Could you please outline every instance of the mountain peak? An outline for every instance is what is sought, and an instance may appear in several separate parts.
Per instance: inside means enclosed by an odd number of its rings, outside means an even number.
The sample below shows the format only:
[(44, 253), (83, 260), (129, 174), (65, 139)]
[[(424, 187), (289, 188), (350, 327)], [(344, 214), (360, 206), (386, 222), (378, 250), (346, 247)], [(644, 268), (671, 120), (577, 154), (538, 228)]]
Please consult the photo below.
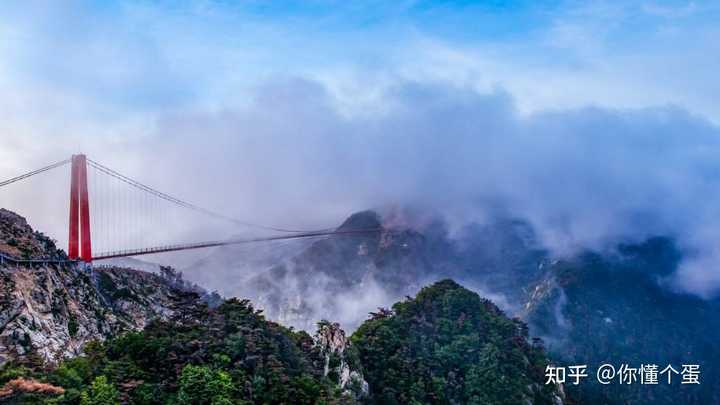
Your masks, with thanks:
[(338, 229), (339, 230), (373, 229), (382, 228), (381, 216), (377, 212), (370, 210), (366, 210), (355, 213), (348, 217)]
[(352, 344), (357, 348), (359, 360), (376, 403), (481, 403), (485, 404), (520, 403), (561, 404), (565, 402), (561, 388), (546, 383), (542, 372), (549, 362), (541, 346), (530, 344), (526, 326), (518, 320), (509, 319), (485, 299), (448, 278), (422, 289), (414, 299), (410, 297), (393, 305), (393, 312), (379, 314), (362, 324), (351, 337)]
[(43, 258), (52, 259), (59, 258), (63, 259), (66, 258), (65, 253), (57, 248), (54, 241), (40, 232), (35, 231), (27, 222), (25, 218), (12, 211), (0, 207), (0, 254), (23, 259), (32, 259)]

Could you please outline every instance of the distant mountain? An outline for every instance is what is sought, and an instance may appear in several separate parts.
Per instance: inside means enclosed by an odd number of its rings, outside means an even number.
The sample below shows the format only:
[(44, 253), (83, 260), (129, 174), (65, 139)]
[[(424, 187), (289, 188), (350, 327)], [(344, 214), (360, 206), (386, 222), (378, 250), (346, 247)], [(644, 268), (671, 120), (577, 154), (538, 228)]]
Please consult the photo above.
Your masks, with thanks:
[(338, 229), (381, 229), (379, 233), (331, 236), (317, 241), (284, 244), (278, 247), (270, 245), (236, 249), (232, 248), (219, 250), (184, 270), (188, 278), (227, 296), (241, 296), (250, 298), (272, 319), (301, 329), (312, 330), (319, 319), (328, 318), (340, 320), (346, 328), (354, 329), (363, 321), (366, 313), (381, 305), (389, 305), (407, 295), (414, 294), (424, 285), (448, 276), (472, 287), (500, 304), (503, 308), (518, 311), (529, 296), (528, 287), (542, 275), (540, 264), (547, 260), (547, 252), (539, 248), (528, 225), (519, 221), (498, 221), (483, 225), (469, 225), (451, 238), (442, 221), (425, 221), (419, 230), (412, 221), (384, 218), (374, 210), (352, 214)]
[(531, 335), (542, 336), (553, 360), (561, 364), (587, 364), (591, 369), (606, 362), (673, 364), (701, 364), (702, 385), (643, 386), (599, 385), (590, 377), (579, 386), (569, 386), (570, 393), (585, 402), (623, 403), (627, 400), (642, 403), (682, 402), (687, 403), (720, 403), (720, 374), (713, 366), (720, 357), (720, 321), (718, 301), (674, 293), (666, 281), (683, 257), (670, 239), (659, 237), (641, 243), (621, 244), (603, 251), (585, 251), (566, 257), (557, 257), (543, 248), (532, 227), (522, 220), (498, 219), (482, 224), (469, 224), (450, 233), (440, 220), (413, 221), (407, 218), (401, 221), (369, 210), (350, 216), (340, 228), (381, 227), (381, 233), (359, 237), (332, 237), (318, 241), (281, 257), (275, 265), (264, 263), (261, 269), (255, 269), (240, 290), (264, 308), (269, 317), (300, 328), (310, 328), (317, 319), (327, 318), (339, 320), (350, 330), (362, 323), (363, 314), (417, 292), (421, 286), (445, 278), (452, 278), (496, 302), (503, 310), (528, 322)]
[(285, 244), (278, 247), (269, 245), (237, 250), (228, 249), (220, 250), (202, 261), (184, 270), (189, 278), (228, 295), (243, 296), (252, 299), (271, 319), (306, 330), (313, 330), (317, 321), (324, 319), (343, 319), (345, 326), (356, 326), (364, 319), (368, 311), (380, 305), (387, 305), (407, 294), (416, 293), (431, 268), (426, 256), (424, 237), (415, 231), (383, 228), (378, 213), (367, 211), (350, 216), (338, 229), (342, 230), (379, 228), (383, 231), (376, 233), (333, 236), (314, 241)]
[(230, 245), (214, 249), (204, 257), (181, 269), (184, 275), (189, 279), (212, 290), (217, 290), (221, 295), (230, 297), (237, 296), (255, 298), (253, 289), (249, 287), (251, 279), (283, 261), (300, 253), (310, 245), (313, 241), (301, 240), (290, 240), (253, 244)]
[(720, 371), (717, 367), (720, 362), (720, 304), (715, 300), (704, 300), (694, 296), (674, 293), (662, 285), (664, 278), (674, 271), (680, 259), (680, 254), (669, 239), (653, 238), (641, 244), (622, 245), (611, 255), (588, 252), (570, 259), (558, 261), (547, 267), (543, 280), (535, 285), (534, 294), (526, 304), (523, 316), (530, 324), (532, 333), (544, 337), (552, 358), (564, 364), (588, 364), (591, 369), (606, 363), (619, 367), (623, 364), (636, 368), (644, 364), (658, 365), (660, 370), (671, 364), (679, 372), (684, 364), (700, 365), (701, 385), (680, 385), (681, 376), (675, 376), (674, 384), (643, 385), (638, 383), (621, 385), (617, 382), (607, 385), (598, 384), (595, 378), (586, 379), (580, 387), (568, 386), (572, 395), (582, 403), (604, 403), (701, 404), (720, 403)]

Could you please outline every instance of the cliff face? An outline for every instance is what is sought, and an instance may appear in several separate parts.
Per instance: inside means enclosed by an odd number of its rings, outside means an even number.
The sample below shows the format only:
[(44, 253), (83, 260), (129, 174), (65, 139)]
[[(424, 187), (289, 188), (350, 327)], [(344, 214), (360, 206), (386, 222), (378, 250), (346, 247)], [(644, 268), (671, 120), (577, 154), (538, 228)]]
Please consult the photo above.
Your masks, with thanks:
[(44, 362), (55, 363), (62, 358), (79, 354), (86, 343), (93, 340), (102, 340), (124, 330), (134, 330), (143, 328), (149, 320), (157, 317), (164, 318), (172, 314), (174, 299), (176, 292), (158, 276), (127, 269), (109, 268), (87, 273), (73, 266), (61, 267), (45, 267), (34, 269), (22, 267), (1, 268), (0, 276), (0, 363), (13, 359), (22, 360), (37, 356)]
[(329, 378), (339, 386), (346, 394), (351, 396), (356, 399), (363, 398), (369, 394), (369, 385), (365, 380), (361, 371), (359, 362), (358, 353), (356, 349), (352, 347), (348, 339), (338, 323), (332, 323), (325, 321), (319, 323), (317, 332), (314, 337), (315, 345), (320, 351), (325, 360), (324, 367), (324, 376)]
[[(5, 261), (0, 267), (0, 365), (10, 360), (29, 361), (34, 359), (47, 363), (55, 363), (64, 357), (77, 355), (88, 341), (100, 340), (124, 330), (142, 329), (152, 318), (164, 318), (172, 314), (175, 298), (179, 291), (161, 276), (116, 267), (98, 268), (89, 271), (76, 264), (47, 264), (39, 266), (12, 263)], [(8, 257), (28, 259), (66, 259), (65, 253), (57, 249), (52, 240), (33, 230), (22, 217), (7, 210), (0, 210), (0, 253)]]
[(44, 259), (67, 259), (66, 254), (61, 250), (57, 248), (54, 241), (40, 232), (34, 231), (23, 217), (11, 211), (0, 208), (0, 255), (5, 255), (21, 259), (43, 258)]

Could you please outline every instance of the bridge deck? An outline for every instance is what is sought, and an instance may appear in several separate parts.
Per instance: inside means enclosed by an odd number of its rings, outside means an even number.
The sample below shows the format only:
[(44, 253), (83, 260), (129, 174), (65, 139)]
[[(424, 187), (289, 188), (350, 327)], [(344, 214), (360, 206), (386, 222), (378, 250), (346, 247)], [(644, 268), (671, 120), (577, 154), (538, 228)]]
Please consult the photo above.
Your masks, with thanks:
[(222, 241), (212, 241), (196, 243), (171, 245), (157, 247), (125, 250), (110, 252), (103, 252), (93, 257), (93, 260), (102, 260), (121, 257), (135, 256), (162, 253), (186, 250), (242, 244), (280, 240), (286, 240), (308, 238), (330, 236), (338, 236), (356, 234), (366, 234), (379, 232), (381, 229), (358, 229), (356, 230), (338, 230), (326, 232), (314, 232), (298, 233), (290, 235), (284, 235), (268, 237), (241, 239), (234, 239)]

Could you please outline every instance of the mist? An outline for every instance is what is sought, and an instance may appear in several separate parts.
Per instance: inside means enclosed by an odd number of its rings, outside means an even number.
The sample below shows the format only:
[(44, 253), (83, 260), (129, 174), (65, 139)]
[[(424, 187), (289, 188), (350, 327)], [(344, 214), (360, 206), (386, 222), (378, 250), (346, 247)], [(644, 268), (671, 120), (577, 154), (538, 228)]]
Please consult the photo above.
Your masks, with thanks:
[(381, 95), (386, 108), (382, 113), (346, 115), (337, 106), (337, 99), (320, 83), (298, 77), (257, 86), (246, 107), (218, 112), (191, 111), (163, 116), (150, 135), (124, 141), (116, 154), (103, 153), (103, 139), (88, 139), (81, 144), (95, 160), (122, 166), (126, 174), (179, 196), (191, 196), (198, 204), (260, 223), (305, 228), (336, 226), (353, 211), (391, 205), (408, 205), (440, 213), (454, 227), (499, 216), (525, 219), (533, 226), (544, 246), (558, 255), (568, 255), (583, 249), (604, 249), (622, 241), (639, 241), (657, 235), (674, 237), (687, 256), (674, 278), (674, 288), (711, 298), (720, 290), (718, 233), (720, 128), (673, 105), (627, 111), (590, 107), (525, 115), (517, 112), (515, 98), (501, 89), (486, 93), (446, 83), (400, 82)]
[(163, 140), (163, 148), (170, 151), (164, 164), (180, 169), (179, 178), (214, 178), (200, 192), (210, 197), (217, 183), (229, 185), (213, 203), (263, 221), (297, 226), (336, 225), (354, 211), (386, 205), (410, 205), (442, 213), (454, 227), (499, 216), (523, 218), (532, 224), (545, 247), (558, 255), (568, 255), (583, 249), (605, 249), (619, 242), (638, 241), (657, 235), (674, 237), (688, 256), (676, 275), (676, 288), (705, 296), (713, 296), (720, 286), (716, 263), (718, 192), (718, 127), (677, 107), (668, 106), (634, 110), (610, 110), (596, 107), (522, 115), (517, 112), (513, 98), (501, 89), (487, 94), (442, 83), (401, 83), (382, 95), (384, 102), (392, 107), (380, 115), (346, 117), (333, 107), (333, 98), (319, 83), (298, 79), (259, 87), (251, 104), (243, 109), (214, 114), (198, 114), (165, 120), (157, 131), (176, 134), (170, 142)]
[[(460, 40), (422, 18), (414, 23), (400, 18), (406, 6), (392, 11), (392, 24), (341, 29), (333, 42), (307, 27), (318, 20), (304, 15), (293, 23), (241, 7), (226, 9), (220, 4), (194, 4), (169, 11), (158, 5), (127, 4), (97, 9), (77, 2), (64, 7), (38, 3), (26, 7), (12, 6), (3, 15), (0, 75), (0, 171), (4, 179), (80, 152), (143, 183), (206, 208), (265, 225), (313, 229), (336, 226), (352, 212), (375, 207), (410, 206), (441, 214), (453, 230), (471, 222), (486, 222), (498, 217), (522, 218), (532, 225), (543, 246), (559, 257), (587, 249), (606, 249), (621, 241), (638, 241), (657, 234), (674, 238), (685, 257), (668, 286), (708, 298), (720, 293), (719, 178), (720, 130), (715, 112), (716, 62), (708, 57), (717, 34), (713, 19), (705, 22), (700, 11), (675, 25), (671, 36), (662, 29), (668, 18), (647, 7), (579, 7), (566, 4), (556, 10), (557, 18), (538, 27), (537, 35)], [(64, 243), (67, 175), (49, 175), (32, 187), (16, 186), (3, 193), (0, 204), (27, 216), (32, 225)], [(174, 240), (216, 239), (249, 232), (245, 229), (223, 229), (220, 236), (200, 218), (158, 232)], [(618, 38), (637, 14), (649, 22), (622, 47), (597, 32), (609, 16), (619, 24), (609, 27)], [(664, 62), (636, 65), (639, 48), (645, 60)], [(156, 233), (138, 235), (150, 245)]]
[[(329, 401), (368, 403), (407, 399), (462, 401), (627, 402), (720, 403), (720, 374), (712, 366), (720, 361), (720, 118), (720, 2), (676, 0), (493, 2), (322, 0), (280, 2), (201, 0), (179, 2), (11, 0), (0, 6), (0, 282), (0, 300), (9, 311), (0, 332), (0, 364), (11, 372), (27, 363), (23, 379), (53, 382), (60, 402), (78, 397), (172, 398), (282, 401), (295, 395)], [(165, 367), (145, 370), (141, 387), (131, 377), (148, 362), (115, 346), (156, 338), (146, 353), (176, 351)], [(93, 364), (117, 364), (121, 367), (92, 367), (73, 361), (95, 340)], [(0, 396), (13, 400), (41, 394), (14, 389), (14, 380), (0, 388)], [(221, 383), (212, 393), (186, 381), (188, 376)], [(83, 385), (67, 373), (80, 366)], [(561, 381), (567, 367), (573, 383)], [(390, 358), (378, 366), (377, 353)], [(288, 384), (277, 391), (276, 377)]]

